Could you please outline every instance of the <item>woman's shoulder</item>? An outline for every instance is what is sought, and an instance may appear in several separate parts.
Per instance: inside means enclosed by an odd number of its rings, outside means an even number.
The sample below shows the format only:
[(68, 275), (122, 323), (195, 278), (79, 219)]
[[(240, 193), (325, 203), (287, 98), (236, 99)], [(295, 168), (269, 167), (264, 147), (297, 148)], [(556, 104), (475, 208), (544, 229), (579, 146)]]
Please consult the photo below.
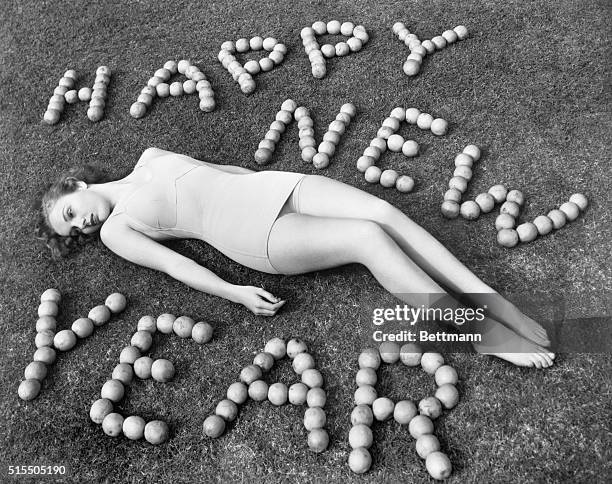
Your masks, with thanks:
[(167, 165), (169, 159), (173, 162), (174, 166), (179, 166), (182, 164), (186, 164), (192, 166), (197, 166), (202, 164), (196, 160), (185, 155), (153, 147), (149, 147), (143, 152), (135, 168), (142, 166), (153, 166), (159, 163), (163, 163)]
[(104, 245), (108, 245), (108, 241), (114, 240), (121, 236), (124, 231), (129, 229), (129, 223), (126, 216), (122, 213), (118, 214), (113, 213), (102, 225), (99, 232), (100, 238)]
[(167, 151), (154, 147), (150, 147), (145, 149), (141, 155), (136, 165), (138, 167), (146, 164), (150, 161), (161, 156), (172, 154), (172, 152)]

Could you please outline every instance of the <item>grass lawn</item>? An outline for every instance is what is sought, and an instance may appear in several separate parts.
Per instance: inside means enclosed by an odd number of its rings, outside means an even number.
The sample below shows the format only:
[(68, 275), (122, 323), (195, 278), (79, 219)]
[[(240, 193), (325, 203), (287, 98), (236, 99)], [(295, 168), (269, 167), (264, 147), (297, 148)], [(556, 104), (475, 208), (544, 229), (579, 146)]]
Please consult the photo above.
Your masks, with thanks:
[[(391, 301), (365, 268), (356, 265), (295, 277), (271, 276), (238, 266), (208, 246), (188, 240), (171, 245), (233, 283), (262, 286), (289, 301), (283, 311), (271, 320), (254, 316), (242, 307), (189, 289), (168, 277), (119, 259), (98, 242), (69, 258), (55, 262), (34, 235), (34, 202), (50, 180), (67, 168), (86, 162), (99, 164), (115, 177), (127, 175), (145, 148), (155, 146), (206, 160), (258, 169), (252, 156), (282, 102), (289, 97), (312, 109), (318, 140), (343, 103), (352, 101), (359, 109), (328, 169), (321, 173), (369, 191), (395, 204), (442, 241), (478, 275), (510, 299), (549, 297), (563, 300), (565, 319), (608, 317), (611, 311), (610, 234), (610, 2), (535, 1), (410, 2), (272, 2), (53, 1), (8, 0), (0, 13), (0, 130), (0, 248), (1, 252), (0, 335), (0, 482), (9, 482), (8, 465), (65, 464), (70, 470), (65, 482), (427, 482), (431, 481), (406, 429), (390, 423), (374, 425), (373, 467), (365, 476), (356, 476), (347, 468), (349, 420), (358, 355), (371, 328), (363, 309)], [(455, 467), (449, 482), (608, 482), (612, 479), (610, 354), (560, 354), (551, 370), (519, 369), (499, 360), (467, 352), (446, 355), (459, 372), (461, 403), (436, 421), (436, 433)], [(304, 408), (247, 403), (224, 436), (213, 441), (202, 434), (202, 423), (246, 364), (273, 336), (305, 338), (327, 382), (329, 449), (320, 455), (308, 451), (302, 420)], [(87, 414), (142, 315), (186, 314), (215, 325), (215, 339), (205, 346), (158, 334), (152, 356), (169, 358), (178, 369), (174, 381), (163, 385), (141, 380), (129, 389), (119, 411), (169, 422), (173, 438), (159, 447), (106, 436)], [(493, 213), (473, 222), (444, 220), (439, 209), (456, 153), (471, 142), (484, 148), (467, 195), (471, 198), (498, 182), (526, 193), (525, 219), (547, 212), (579, 191), (589, 196), (590, 206), (575, 222), (549, 236), (511, 250), (496, 245)], [(38, 296), (49, 286), (63, 291), (58, 327), (65, 329), (116, 290), (128, 296), (128, 309), (52, 365), (39, 398), (27, 403), (17, 398), (17, 387), (33, 354)], [(415, 107), (450, 121), (450, 134), (441, 138), (403, 126), (401, 133), (419, 141), (423, 153), (413, 160), (386, 153), (380, 164), (412, 175), (418, 184), (413, 195), (366, 184), (354, 164), (388, 113), (396, 106)], [(157, 101), (144, 119), (132, 120), (128, 109), (150, 76), (168, 60), (192, 59), (212, 82), (218, 108), (207, 115), (198, 109), (196, 95)], [(289, 48), (283, 65), (256, 78), (257, 90), (247, 98), (216, 59), (222, 41), (257, 35), (276, 37)], [(314, 80), (298, 33), (316, 20), (349, 20), (365, 25), (372, 39), (360, 53), (329, 61), (327, 77)], [(49, 98), (66, 68), (77, 69), (84, 85), (91, 85), (96, 67), (105, 64), (113, 70), (105, 118), (97, 124), (86, 119), (84, 102), (67, 108), (60, 123), (51, 127), (41, 122)], [(471, 37), (425, 59), (420, 75), (408, 79), (400, 69), (409, 51), (390, 31), (395, 21), (402, 21), (423, 40), (462, 23), (470, 29)], [(380, 394), (418, 399), (433, 392), (431, 377), (394, 366), (381, 372)], [(269, 169), (315, 173), (316, 169), (300, 160), (295, 122), (279, 144)], [(269, 381), (295, 381), (286, 363), (273, 371)]]

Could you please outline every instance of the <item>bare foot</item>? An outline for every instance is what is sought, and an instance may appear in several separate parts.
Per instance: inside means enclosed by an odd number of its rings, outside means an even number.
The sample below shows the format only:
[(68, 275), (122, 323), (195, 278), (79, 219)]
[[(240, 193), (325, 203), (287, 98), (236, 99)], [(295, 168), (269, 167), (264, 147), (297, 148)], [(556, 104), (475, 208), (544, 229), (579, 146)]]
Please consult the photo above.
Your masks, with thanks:
[[(486, 353), (480, 353), (482, 354), (491, 355), (505, 360), (517, 366), (528, 367), (534, 367), (540, 369), (548, 368), (553, 365), (554, 354), (550, 353)], [(548, 356), (552, 354), (552, 358)]]
[(474, 349), (481, 354), (492, 355), (510, 362), (518, 366), (540, 368), (547, 368), (551, 366), (555, 357), (555, 354), (527, 339), (520, 336), (501, 324), (489, 319), (488, 329), (482, 332), (482, 343), (473, 343)]
[(507, 326), (512, 329), (518, 334), (531, 341), (539, 345), (547, 347), (551, 344), (550, 340), (544, 327), (542, 327), (539, 323), (517, 310), (517, 313), (514, 324), (510, 323), (502, 322)]
[(525, 338), (539, 345), (547, 347), (551, 344), (550, 340), (544, 327), (523, 313), (515, 306), (499, 294), (485, 293), (483, 294), (471, 294), (470, 298), (480, 305), (487, 305), (487, 313), (499, 322)]

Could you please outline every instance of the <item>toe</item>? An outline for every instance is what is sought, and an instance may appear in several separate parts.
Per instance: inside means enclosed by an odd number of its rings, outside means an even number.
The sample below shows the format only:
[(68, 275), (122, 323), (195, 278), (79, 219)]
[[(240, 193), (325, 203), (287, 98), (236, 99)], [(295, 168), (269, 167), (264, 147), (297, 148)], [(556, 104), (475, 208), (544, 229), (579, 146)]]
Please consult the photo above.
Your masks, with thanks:
[(533, 366), (539, 369), (542, 367), (542, 362), (540, 358), (539, 358), (537, 354), (533, 354), (531, 358), (532, 366)]

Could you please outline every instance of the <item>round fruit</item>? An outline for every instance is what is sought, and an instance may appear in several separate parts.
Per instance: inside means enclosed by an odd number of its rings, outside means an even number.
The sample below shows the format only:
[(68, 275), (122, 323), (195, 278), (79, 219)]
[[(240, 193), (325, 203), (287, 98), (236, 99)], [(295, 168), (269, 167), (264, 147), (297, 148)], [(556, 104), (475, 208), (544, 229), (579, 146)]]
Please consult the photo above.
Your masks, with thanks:
[(324, 383), (322, 374), (316, 369), (307, 369), (302, 372), (301, 378), (302, 376), (302, 382), (310, 388), (317, 388), (323, 386), (323, 382)]
[(56, 353), (54, 349), (48, 346), (44, 346), (37, 349), (33, 356), (33, 360), (41, 362), (47, 365), (54, 363), (56, 359)]
[(286, 355), (286, 344), (284, 340), (280, 338), (273, 338), (267, 342), (264, 348), (264, 351), (273, 355), (276, 360), (281, 359)]
[(379, 421), (385, 421), (389, 419), (393, 415), (394, 411), (394, 405), (393, 401), (388, 398), (384, 397), (379, 397), (372, 402), (372, 410), (375, 418)]
[(78, 338), (84, 338), (90, 336), (94, 331), (94, 324), (92, 320), (88, 318), (84, 317), (85, 318), (80, 318), (74, 321), (70, 329), (76, 334)]
[(173, 325), (173, 332), (181, 338), (190, 338), (192, 335), (192, 330), (195, 325), (195, 321), (191, 318), (187, 316), (180, 316), (174, 320)]
[(509, 201), (517, 203), (520, 206), (524, 205), (525, 199), (524, 194), (520, 191), (515, 189), (509, 191), (506, 196), (506, 201)]
[(133, 365), (137, 359), (141, 356), (140, 350), (134, 346), (127, 346), (121, 351), (119, 359), (120, 363), (125, 364)]
[(321, 388), (313, 388), (308, 391), (306, 396), (306, 400), (308, 407), (324, 407), (326, 403), (327, 399), (327, 395), (325, 391)]
[(240, 378), (246, 385), (250, 385), (253, 382), (261, 378), (263, 374), (261, 368), (256, 365), (248, 365), (241, 370), (240, 374)]
[(152, 366), (154, 361), (151, 357), (143, 356), (136, 359), (133, 364), (134, 372), (137, 377), (141, 379), (149, 379), (152, 375)]
[(367, 348), (363, 350), (358, 359), (359, 368), (371, 368), (375, 370), (378, 369), (381, 363), (381, 358), (378, 349), (372, 348)]
[(326, 421), (326, 415), (323, 409), (317, 407), (313, 407), (306, 410), (304, 416), (304, 426), (306, 430), (310, 431), (314, 429), (321, 428), (325, 425)]
[(228, 399), (239, 405), (243, 403), (247, 400), (248, 396), (248, 388), (244, 383), (240, 382), (233, 382), (228, 388), (226, 395)]
[(109, 309), (113, 313), (118, 313), (124, 310), (127, 304), (125, 296), (119, 293), (114, 293), (106, 297), (105, 304)]
[(537, 226), (533, 223), (529, 222), (525, 222), (516, 227), (516, 230), (520, 241), (524, 243), (533, 241), (537, 238), (538, 232)]
[(444, 364), (444, 360), (443, 356), (439, 353), (433, 352), (427, 352), (422, 355), (420, 363), (422, 367), (425, 372), (431, 375), (435, 374), (436, 370)]
[(311, 450), (317, 453), (324, 451), (328, 447), (329, 443), (329, 437), (327, 433), (324, 429), (314, 429), (308, 433), (308, 445)]
[(262, 401), (266, 400), (268, 396), (268, 392), (269, 388), (267, 383), (262, 380), (256, 380), (249, 384), (248, 390), (248, 394), (251, 399), (255, 401)]
[(458, 381), (458, 376), (457, 372), (454, 368), (449, 365), (443, 365), (436, 370), (434, 377), (437, 386), (441, 386), (445, 384), (456, 384)]
[(91, 309), (88, 314), (88, 318), (91, 319), (96, 326), (100, 326), (104, 324), (109, 320), (111, 316), (111, 312), (109, 308), (105, 305), (98, 305)]
[(432, 434), (426, 434), (419, 437), (416, 441), (416, 450), (418, 455), (424, 460), (428, 455), (432, 453), (440, 450), (440, 444), (438, 438)]
[(57, 326), (57, 320), (52, 316), (43, 316), (38, 319), (36, 323), (36, 331), (41, 332), (46, 330), (55, 331)]
[(373, 413), (369, 405), (362, 404), (356, 406), (353, 410), (351, 414), (351, 423), (353, 426), (362, 425), (371, 426), (373, 422), (374, 418)]
[(50, 300), (46, 300), (41, 302), (38, 308), (38, 315), (40, 319), (45, 316), (49, 316), (53, 317), (57, 316), (59, 310), (58, 305), (56, 302)]
[(262, 352), (254, 356), (253, 364), (258, 366), (265, 372), (270, 371), (274, 364), (275, 359), (270, 353)]
[(212, 339), (213, 333), (213, 327), (209, 323), (205, 322), (199, 322), (194, 325), (192, 329), (191, 336), (195, 342), (199, 344), (203, 344), (208, 342)]
[(37, 380), (42, 382), (47, 375), (47, 366), (43, 362), (37, 361), (31, 361), (26, 367), (24, 371), (24, 376), (26, 380), (32, 379)]
[(124, 419), (119, 413), (112, 412), (105, 416), (102, 422), (102, 428), (105, 434), (110, 436), (115, 437), (119, 436), (122, 432)]
[(398, 361), (400, 357), (400, 347), (396, 342), (384, 341), (379, 347), (379, 352), (381, 360), (386, 363), (390, 364), (394, 363)]
[(307, 395), (309, 391), (308, 387), (302, 383), (295, 383), (289, 387), (288, 395), (288, 399), (291, 404), (296, 405), (303, 405), (307, 400)]
[(298, 375), (302, 375), (303, 372), (308, 369), (313, 369), (315, 366), (314, 358), (308, 353), (303, 352), (298, 354), (294, 357), (292, 365), (294, 370)]
[(519, 241), (519, 237), (517, 231), (513, 229), (509, 229), (503, 228), (498, 233), (497, 237), (498, 243), (504, 247), (510, 248), (516, 246)]
[(177, 316), (167, 313), (159, 315), (156, 322), (157, 328), (161, 333), (166, 334), (171, 334), (173, 330), (173, 324)]
[(400, 348), (400, 359), (404, 365), (409, 366), (417, 366), (420, 364), (423, 353), (419, 346), (413, 343), (407, 343)]
[(203, 431), (207, 436), (212, 438), (216, 438), (222, 435), (225, 430), (225, 421), (220, 416), (216, 415), (211, 415), (206, 418), (203, 424)]
[(37, 397), (40, 392), (41, 384), (39, 380), (32, 379), (28, 379), (21, 382), (18, 388), (18, 395), (22, 400), (27, 401), (31, 400)]
[(586, 196), (580, 193), (575, 193), (570, 196), (569, 201), (574, 203), (578, 206), (581, 211), (583, 211), (587, 208), (588, 204), (588, 200)]
[(286, 350), (287, 355), (290, 359), (294, 359), (299, 353), (303, 353), (308, 351), (307, 345), (303, 340), (299, 339), (292, 339), (287, 343)]
[(134, 373), (132, 365), (127, 363), (119, 363), (114, 369), (112, 373), (112, 379), (120, 381), (124, 385), (128, 385), (133, 381)]
[(426, 467), (428, 472), (434, 479), (441, 480), (445, 479), (450, 476), (452, 470), (452, 466), (450, 460), (443, 452), (435, 451), (426, 456)]
[(146, 424), (143, 418), (138, 416), (129, 416), (124, 419), (122, 429), (124, 434), (128, 439), (133, 440), (138, 440), (143, 438)]
[(415, 184), (414, 179), (411, 177), (406, 175), (402, 175), (397, 178), (395, 185), (397, 190), (403, 193), (409, 193), (413, 191)]
[(544, 215), (540, 215), (533, 220), (533, 224), (535, 225), (539, 235), (546, 235), (554, 229), (552, 220), (548, 217)]
[(101, 398), (110, 400), (112, 402), (119, 402), (123, 397), (125, 393), (125, 389), (123, 385), (119, 380), (112, 379), (105, 382), (101, 390)]
[(152, 335), (149, 331), (143, 331), (141, 330), (134, 333), (130, 341), (131, 345), (136, 347), (142, 352), (147, 352), (151, 347), (153, 342)]
[(434, 426), (432, 421), (427, 417), (423, 415), (416, 415), (409, 423), (409, 433), (417, 440), (421, 435), (430, 434), (433, 432)]
[(357, 371), (356, 378), (356, 382), (358, 386), (368, 385), (372, 386), (376, 384), (377, 380), (377, 376), (376, 371), (371, 368), (363, 368)]
[(151, 369), (151, 375), (154, 380), (161, 382), (167, 382), (172, 380), (175, 374), (175, 369), (173, 363), (166, 359), (158, 359), (153, 362)]
[(65, 329), (60, 331), (54, 336), (53, 343), (56, 349), (63, 351), (68, 351), (72, 349), (76, 344), (77, 340), (77, 336), (73, 331), (69, 329)]
[(348, 438), (350, 446), (354, 449), (362, 447), (365, 448), (370, 448), (373, 442), (373, 435), (372, 431), (369, 426), (361, 424), (353, 426), (350, 430)]
[(559, 229), (563, 227), (567, 223), (567, 219), (565, 213), (558, 209), (552, 209), (547, 215), (552, 221), (554, 229)]
[(508, 192), (507, 188), (503, 185), (499, 184), (500, 185), (495, 185), (489, 188), (488, 192), (494, 199), (496, 203), (503, 203), (506, 199), (507, 194)]
[(579, 216), (580, 210), (579, 206), (575, 203), (570, 201), (562, 204), (559, 208), (560, 211), (564, 213), (566, 217), (569, 222), (573, 221)]
[(365, 385), (360, 387), (355, 391), (354, 396), (354, 401), (356, 405), (360, 405), (364, 404), (367, 405), (371, 405), (375, 401), (377, 397), (377, 393), (374, 387), (369, 385)]
[(360, 447), (362, 448), (353, 449), (349, 455), (348, 464), (350, 468), (353, 472), (358, 474), (362, 474), (366, 472), (370, 469), (372, 463), (372, 459), (371, 455), (367, 449)]
[(435, 397), (427, 397), (422, 399), (419, 403), (419, 413), (428, 417), (431, 419), (435, 419), (439, 417), (442, 413), (442, 405), (440, 401)]
[(398, 402), (397, 402), (394, 409), (393, 416), (396, 422), (402, 425), (408, 424), (418, 413), (416, 405), (412, 401), (408, 400), (403, 400)]
[(268, 391), (267, 397), (270, 402), (274, 405), (280, 406), (286, 404), (288, 397), (288, 390), (287, 386), (283, 383), (278, 382), (269, 386)]
[(496, 230), (500, 231), (503, 229), (513, 229), (515, 226), (516, 220), (513, 216), (506, 213), (507, 214), (501, 214), (497, 216), (495, 223)]
[(460, 211), (460, 206), (457, 202), (446, 200), (441, 204), (441, 211), (444, 216), (451, 219), (455, 218), (459, 215)]
[(50, 289), (45, 290), (40, 297), (40, 301), (42, 302), (47, 301), (51, 301), (57, 304), (59, 304), (59, 303), (61, 299), (61, 294), (58, 289), (52, 288), (48, 288)]
[(104, 419), (107, 415), (113, 411), (113, 403), (109, 400), (105, 398), (102, 398), (95, 401), (92, 405), (90, 409), (90, 417), (93, 422), (97, 424), (101, 424)]
[(220, 401), (217, 405), (215, 409), (215, 414), (221, 417), (228, 422), (234, 421), (237, 416), (238, 412), (238, 407), (236, 403), (229, 399), (225, 399)]
[(444, 384), (437, 389), (435, 393), (435, 397), (441, 402), (445, 409), (450, 409), (456, 406), (459, 400), (459, 394), (455, 386), (451, 384)]
[(154, 420), (149, 422), (145, 425), (144, 432), (144, 437), (146, 441), (154, 445), (158, 445), (163, 443), (168, 440), (169, 436), (169, 430), (168, 426), (165, 422), (158, 420)]

